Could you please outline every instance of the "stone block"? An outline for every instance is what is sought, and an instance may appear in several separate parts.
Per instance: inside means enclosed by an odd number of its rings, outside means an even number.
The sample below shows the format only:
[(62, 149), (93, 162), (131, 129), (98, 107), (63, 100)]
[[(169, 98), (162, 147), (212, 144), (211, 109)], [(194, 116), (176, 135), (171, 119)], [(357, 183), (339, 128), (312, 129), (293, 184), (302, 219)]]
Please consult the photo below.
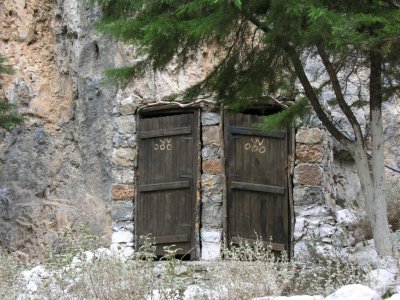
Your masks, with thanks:
[(305, 217), (296, 217), (295, 224), (294, 233), (294, 237), (295, 241), (297, 241), (301, 239), (307, 232), (307, 227), (308, 223)]
[(202, 190), (204, 194), (209, 195), (216, 192), (221, 192), (222, 190), (222, 177), (219, 175), (202, 174), (201, 178), (201, 182)]
[(221, 255), (221, 243), (213, 243), (203, 242), (202, 245), (201, 258), (202, 260), (211, 261), (219, 259)]
[(212, 144), (220, 146), (221, 144), (221, 140), (219, 126), (204, 126), (202, 129), (202, 138), (203, 146), (205, 146), (212, 145)]
[(296, 135), (296, 142), (306, 144), (316, 144), (321, 142), (322, 140), (322, 133), (321, 129), (317, 128), (310, 128), (312, 129), (299, 130), (297, 134)]
[(299, 206), (303, 206), (315, 204), (324, 204), (325, 202), (324, 194), (321, 186), (302, 186), (296, 185), (293, 189), (293, 193), (294, 203)]
[(133, 185), (113, 185), (112, 188), (112, 199), (115, 200), (119, 200), (132, 199), (134, 196), (135, 191)]
[(112, 230), (114, 231), (118, 231), (123, 229), (128, 231), (133, 232), (134, 230), (134, 225), (132, 221), (113, 221), (112, 224)]
[(301, 207), (295, 207), (295, 212), (297, 217), (300, 216), (306, 217), (310, 221), (311, 218), (315, 218), (319, 220), (321, 220), (321, 222), (317, 222), (322, 224), (322, 219), (326, 221), (329, 217), (332, 218), (332, 213), (330, 209), (325, 205), (311, 205), (313, 206)]
[(120, 169), (114, 168), (112, 171), (112, 179), (115, 184), (133, 184), (134, 182), (134, 173), (133, 169), (129, 168), (130, 169)]
[(202, 215), (201, 215), (203, 226), (205, 226), (211, 228), (221, 228), (222, 226), (222, 207), (221, 203), (217, 203), (207, 202), (203, 204), (202, 209)]
[(133, 202), (131, 201), (115, 201), (117, 202), (112, 202), (111, 210), (112, 220), (115, 221), (131, 221), (133, 218)]
[(294, 172), (294, 183), (304, 185), (317, 186), (321, 185), (322, 181), (323, 173), (321, 166), (313, 164), (299, 164), (301, 165), (296, 166)]
[(115, 128), (119, 133), (124, 134), (131, 134), (136, 132), (136, 126), (135, 117), (133, 116), (119, 116), (114, 118), (114, 122)]
[(328, 224), (322, 224), (318, 229), (319, 235), (321, 238), (328, 237), (332, 236), (335, 232), (336, 231), (336, 227)]
[(203, 126), (206, 125), (216, 125), (220, 123), (220, 114), (212, 112), (203, 112), (201, 115), (201, 122)]
[(135, 166), (136, 164), (137, 151), (136, 148), (115, 148), (117, 149), (113, 149), (112, 158), (112, 162), (114, 165), (121, 166)]
[(215, 191), (217, 192), (207, 193), (203, 193), (202, 196), (202, 203), (209, 203), (207, 202), (214, 203), (222, 203), (223, 201), (223, 196), (222, 191)]
[(297, 144), (296, 149), (296, 159), (303, 162), (322, 162), (324, 156), (321, 144)]
[(117, 132), (114, 132), (113, 141), (113, 147), (117, 148), (130, 147), (136, 147), (136, 134), (121, 134)]
[(337, 211), (336, 212), (336, 218), (338, 223), (347, 226), (349, 226), (357, 224), (359, 222), (359, 218), (356, 216), (356, 212), (352, 210), (348, 209), (342, 209)]
[(129, 243), (133, 241), (134, 236), (132, 232), (121, 230), (122, 231), (114, 232), (112, 234), (112, 243)]
[(202, 229), (201, 230), (201, 240), (202, 242), (215, 243), (220, 243), (222, 239), (222, 230), (208, 229), (204, 228)]
[(137, 108), (137, 104), (134, 100), (132, 96), (121, 100), (120, 105), (118, 109), (121, 114), (124, 115), (132, 115), (136, 113)]
[(222, 151), (219, 146), (215, 145), (211, 145), (204, 147), (202, 150), (202, 158), (206, 160), (207, 159), (220, 159), (221, 155), (221, 151)]
[(223, 170), (222, 161), (220, 160), (204, 160), (202, 166), (204, 174), (205, 173), (217, 175), (222, 174), (222, 168)]

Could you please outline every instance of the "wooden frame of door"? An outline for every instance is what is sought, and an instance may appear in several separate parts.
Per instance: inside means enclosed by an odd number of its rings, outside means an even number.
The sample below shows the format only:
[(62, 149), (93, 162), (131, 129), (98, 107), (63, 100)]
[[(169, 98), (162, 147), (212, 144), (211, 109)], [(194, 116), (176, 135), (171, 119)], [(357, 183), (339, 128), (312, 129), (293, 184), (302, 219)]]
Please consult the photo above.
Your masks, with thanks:
[[(192, 114), (193, 118), (192, 137), (193, 135), (193, 159), (192, 172), (193, 178), (190, 179), (191, 184), (193, 184), (190, 202), (191, 200), (192, 217), (191, 224), (190, 245), (191, 249), (190, 254), (190, 259), (193, 260), (199, 259), (200, 255), (200, 243), (199, 239), (200, 219), (200, 207), (201, 201), (200, 197), (201, 159), (200, 121), (199, 108), (179, 108), (168, 106), (167, 107), (160, 106), (156, 107), (143, 108), (139, 111), (138, 116), (138, 161), (142, 158), (144, 150), (140, 148), (142, 138), (147, 138), (141, 131), (141, 123), (144, 123), (143, 119), (161, 117), (181, 115), (188, 114)], [(137, 228), (138, 220), (143, 217), (139, 215), (138, 209), (139, 197), (141, 197), (139, 185), (141, 181), (140, 176), (141, 176), (140, 163), (138, 163), (135, 174), (136, 195), (135, 208), (135, 225), (136, 247), (137, 249), (139, 245), (139, 229)], [(173, 130), (169, 132), (164, 131), (164, 134), (174, 134)], [(183, 134), (183, 129), (179, 129), (176, 133)], [(160, 254), (159, 249), (157, 249), (159, 255)], [(161, 239), (159, 242), (162, 243)]]
[[(238, 182), (231, 182), (232, 180), (229, 173), (228, 160), (233, 158), (227, 156), (228, 151), (227, 147), (230, 147), (228, 140), (228, 134), (231, 134), (228, 127), (226, 115), (229, 111), (221, 109), (223, 123), (224, 141), (225, 178), (224, 209), (224, 233), (226, 242), (234, 241), (238, 242), (238, 238), (231, 238), (230, 236), (228, 202), (229, 188), (240, 189), (269, 192), (274, 192), (282, 193), (281, 189), (257, 184), (250, 184), (247, 186)], [(289, 224), (287, 224), (287, 242), (285, 249), (290, 257), (293, 255), (293, 244), (294, 218), (293, 191), (293, 186), (292, 182), (294, 167), (295, 137), (293, 128), (286, 131), (287, 139), (287, 158), (286, 169), (284, 173), (286, 183), (284, 188), (287, 192), (287, 216)], [(239, 134), (250, 135), (258, 130), (247, 130), (244, 128), (236, 128), (234, 134)], [(275, 245), (277, 250), (282, 248), (279, 244)], [(264, 135), (263, 133), (259, 132), (260, 136)], [(272, 137), (275, 134), (268, 134)]]

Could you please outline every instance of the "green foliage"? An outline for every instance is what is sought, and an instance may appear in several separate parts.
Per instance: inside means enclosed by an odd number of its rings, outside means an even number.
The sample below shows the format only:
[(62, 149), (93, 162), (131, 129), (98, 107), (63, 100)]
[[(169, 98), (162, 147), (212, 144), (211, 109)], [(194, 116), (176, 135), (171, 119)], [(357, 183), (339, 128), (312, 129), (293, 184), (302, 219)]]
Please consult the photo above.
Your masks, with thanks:
[[(5, 65), (5, 64), (7, 60), (4, 56), (0, 54), (0, 75), (1, 73), (6, 74), (13, 74), (13, 70)], [(0, 89), (1, 87), (1, 82), (0, 84)]]
[(297, 123), (301, 117), (303, 117), (309, 114), (311, 109), (307, 100), (307, 99), (303, 98), (292, 105), (286, 108), (279, 112), (272, 115), (266, 116), (263, 123), (260, 128), (267, 132), (282, 129), (286, 129), (292, 127), (296, 127)]
[(73, 225), (66, 227), (63, 231), (58, 233), (57, 239), (51, 243), (45, 243), (42, 245), (43, 251), (45, 255), (44, 259), (44, 263), (50, 268), (56, 269), (67, 265), (72, 262), (73, 258), (85, 251), (94, 250), (102, 246), (102, 243), (98, 236), (93, 235), (89, 229), (87, 223), (82, 223), (78, 225), (71, 224)]
[[(22, 123), (24, 119), (21, 115), (16, 112), (16, 106), (12, 104), (7, 102), (3, 99), (0, 96), (0, 128), (9, 129), (15, 124)], [(6, 61), (6, 58), (0, 54), (0, 81), (1, 79), (1, 74), (13, 74), (13, 70), (7, 66), (5, 65)], [(1, 81), (0, 82), (0, 89), (2, 88)]]
[(16, 299), (17, 294), (20, 290), (20, 286), (18, 284), (18, 280), (19, 274), (23, 268), (23, 264), (16, 258), (7, 253), (7, 251), (0, 246), (0, 299)]
[(15, 105), (0, 100), (0, 127), (7, 129), (9, 129), (15, 124), (22, 123), (24, 119), (24, 117), (19, 114), (15, 111)]
[[(307, 53), (301, 59), (318, 56), (317, 47), (325, 48), (337, 70), (346, 71), (345, 75), (354, 74), (354, 70), (369, 65), (368, 56), (371, 49), (378, 46), (385, 62), (384, 69), (385, 97), (389, 98), (394, 93), (398, 92), (397, 82), (400, 78), (398, 64), (400, 58), (397, 54), (400, 49), (400, 10), (389, 1), (374, 0), (348, 1), (316, 0), (201, 0), (183, 1), (161, 0), (146, 1), (116, 0), (91, 0), (102, 6), (104, 13), (98, 24), (98, 29), (102, 32), (138, 46), (138, 54), (143, 56), (143, 60), (128, 68), (109, 71), (108, 75), (115, 81), (122, 82), (141, 75), (149, 68), (161, 70), (173, 61), (181, 68), (204, 46), (215, 49), (220, 61), (205, 79), (185, 91), (184, 98), (189, 101), (203, 95), (214, 95), (216, 99), (236, 109), (247, 106), (269, 95), (279, 95), (293, 99), (298, 92), (295, 82), (298, 74), (288, 53), (288, 46), (293, 46), (297, 53)], [(285, 116), (290, 117), (285, 123), (292, 124), (293, 112), (300, 107), (295, 107), (275, 118), (272, 123), (276, 123)]]
[[(307, 244), (309, 255), (312, 259), (303, 264), (301, 271), (295, 279), (292, 293), (297, 294), (303, 294), (314, 295), (318, 294), (326, 296), (332, 293), (343, 286), (351, 284), (358, 284), (369, 285), (369, 282), (365, 272), (363, 271), (355, 261), (343, 258), (338, 255), (331, 255), (325, 256), (317, 252), (314, 243), (313, 245)], [(366, 270), (370, 271), (369, 266)]]

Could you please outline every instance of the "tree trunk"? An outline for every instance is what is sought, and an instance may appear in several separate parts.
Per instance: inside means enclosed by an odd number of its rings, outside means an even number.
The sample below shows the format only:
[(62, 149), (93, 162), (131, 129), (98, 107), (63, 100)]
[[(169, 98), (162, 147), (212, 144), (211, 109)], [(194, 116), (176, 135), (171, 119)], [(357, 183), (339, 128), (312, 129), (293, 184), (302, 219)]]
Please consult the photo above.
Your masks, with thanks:
[(387, 215), (384, 158), (384, 136), (382, 118), (382, 84), (381, 80), (382, 66), (382, 60), (380, 48), (373, 48), (370, 52), (370, 124), (372, 149), (370, 161), (371, 172), (369, 173), (372, 178), (372, 198), (366, 196), (366, 201), (369, 205), (369, 216), (371, 223), (375, 245), (379, 252), (383, 256), (393, 254), (393, 242), (391, 238)]
[(349, 109), (344, 99), (340, 99), (342, 96), (339, 90), (340, 86), (334, 70), (329, 70), (329, 57), (320, 51), (321, 58), (330, 72), (331, 80), (337, 90), (336, 91), (337, 101), (342, 100), (340, 107), (347, 117), (354, 130), (355, 138), (355, 142), (348, 139), (332, 122), (326, 114), (306, 74), (302, 63), (294, 48), (287, 44), (283, 48), (289, 56), (293, 64), (296, 73), (304, 89), (305, 93), (314, 109), (318, 117), (326, 128), (339, 143), (350, 150), (355, 161), (367, 212), (368, 218), (372, 228), (372, 232), (375, 243), (375, 247), (381, 256), (393, 255), (393, 242), (391, 238), (387, 215), (386, 193), (385, 188), (384, 149), (384, 139), (382, 119), (382, 90), (381, 75), (382, 59), (379, 49), (372, 49), (370, 55), (371, 66), (370, 89), (370, 121), (372, 148), (372, 155), (370, 159), (365, 144), (365, 140), (354, 115)]
[(364, 147), (358, 142), (354, 150), (354, 157), (364, 199), (366, 210), (371, 226), (376, 249), (381, 256), (393, 255), (393, 243), (390, 232), (387, 215), (386, 195), (384, 185), (384, 177), (374, 176), (371, 171), (370, 165), (375, 165), (376, 168), (381, 168), (384, 173), (384, 161), (383, 159), (379, 161), (373, 156), (370, 160), (368, 157)]

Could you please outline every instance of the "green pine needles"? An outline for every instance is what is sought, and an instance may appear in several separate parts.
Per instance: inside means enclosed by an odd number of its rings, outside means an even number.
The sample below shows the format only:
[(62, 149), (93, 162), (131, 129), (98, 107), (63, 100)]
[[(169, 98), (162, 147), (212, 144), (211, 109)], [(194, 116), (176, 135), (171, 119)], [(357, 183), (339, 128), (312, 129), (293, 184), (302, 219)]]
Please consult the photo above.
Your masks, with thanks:
[[(16, 106), (12, 104), (5, 101), (4, 99), (0, 98), (0, 128), (9, 129), (14, 125), (20, 123), (22, 123), (24, 119), (22, 115), (18, 114), (16, 111)], [(7, 66), (5, 65), (6, 61), (6, 58), (0, 54), (0, 80), (1, 78), (1, 74), (13, 74), (13, 70)], [(1, 81), (0, 82), (0, 88), (2, 88)]]
[[(386, 100), (398, 91), (399, 70), (400, 22), (399, 6), (395, 0), (361, 0), (354, 1), (310, 0), (201, 0), (184, 1), (163, 0), (91, 0), (102, 6), (103, 16), (98, 24), (99, 31), (128, 43), (136, 45), (138, 53), (144, 60), (126, 68), (115, 70), (110, 70), (106, 73), (113, 81), (126, 83), (133, 78), (142, 76), (147, 69), (162, 70), (171, 62), (181, 67), (196, 56), (201, 49), (207, 48), (220, 59), (206, 78), (182, 93), (183, 100), (190, 101), (204, 95), (211, 95), (217, 100), (233, 108), (245, 107), (270, 95), (294, 99), (305, 98), (310, 99), (309, 92), (305, 91), (298, 97), (299, 92), (296, 86), (304, 70), (305, 61), (310, 58), (319, 57), (322, 50), (328, 56), (335, 73), (341, 73), (342, 85), (352, 75), (359, 76), (358, 71), (369, 66), (369, 53), (372, 48), (378, 49), (384, 60), (383, 79), (386, 85), (383, 93)], [(293, 106), (288, 112), (279, 115), (291, 118), (298, 107), (307, 107), (301, 104)], [(313, 93), (319, 95), (319, 87), (314, 87)], [(294, 123), (288, 119), (287, 124)]]

